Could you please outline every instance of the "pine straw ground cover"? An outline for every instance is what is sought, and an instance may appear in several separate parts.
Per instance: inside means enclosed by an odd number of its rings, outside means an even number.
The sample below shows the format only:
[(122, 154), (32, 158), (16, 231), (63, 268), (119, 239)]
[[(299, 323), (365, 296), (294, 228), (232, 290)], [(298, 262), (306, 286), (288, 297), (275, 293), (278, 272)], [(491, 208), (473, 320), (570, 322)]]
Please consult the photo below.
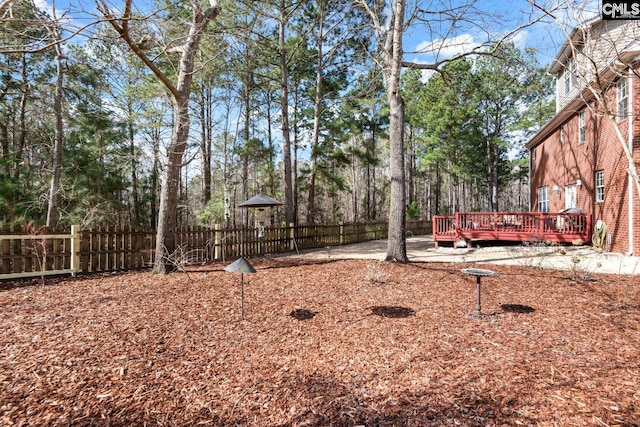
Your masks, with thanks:
[(359, 260), (328, 260), (273, 259), (252, 261), (258, 273), (245, 276), (245, 321), (241, 321), (241, 275), (224, 272), (221, 263), (163, 277), (143, 272), (49, 280), (47, 285), (5, 285), (0, 292), (0, 425), (190, 426), (195, 425), (287, 426), (572, 425), (638, 425), (640, 421), (640, 288), (637, 277), (608, 275), (585, 278), (575, 274), (522, 267), (490, 266), (500, 275), (482, 280), (482, 316), (473, 315), (475, 308), (475, 278), (460, 273), (461, 264), (414, 263), (406, 265)]

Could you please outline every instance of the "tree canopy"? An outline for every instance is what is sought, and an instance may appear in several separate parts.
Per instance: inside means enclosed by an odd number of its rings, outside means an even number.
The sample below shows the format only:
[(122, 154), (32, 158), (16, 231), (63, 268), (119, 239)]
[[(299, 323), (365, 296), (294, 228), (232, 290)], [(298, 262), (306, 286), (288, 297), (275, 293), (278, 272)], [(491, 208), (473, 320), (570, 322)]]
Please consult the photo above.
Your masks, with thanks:
[[(445, 58), (442, 51), (430, 63), (410, 62), (403, 50), (401, 35), (418, 23), (425, 24), (428, 13), (417, 4), (332, 0), (296, 1), (288, 0), (238, 1), (211, 5), (197, 0), (140, 4), (136, 1), (81, 3), (64, 11), (40, 10), (35, 3), (4, 0), (0, 6), (0, 224), (45, 223), (50, 205), (56, 203), (58, 224), (145, 226), (167, 231), (176, 226), (222, 223), (233, 227), (243, 221), (236, 205), (261, 191), (286, 202), (286, 208), (271, 215), (271, 223), (393, 220), (398, 226), (392, 234), (402, 236), (405, 215), (425, 220), (460, 209), (496, 209), (509, 204), (525, 211), (526, 163), (519, 161), (525, 136), (552, 115), (551, 83), (533, 54), (502, 34), (464, 54)], [(170, 237), (158, 251), (172, 252)], [(455, 15), (470, 18), (459, 5)], [(60, 177), (56, 186), (50, 185), (57, 169)], [(390, 258), (403, 259), (401, 248)], [(442, 10), (439, 25), (447, 20)]]

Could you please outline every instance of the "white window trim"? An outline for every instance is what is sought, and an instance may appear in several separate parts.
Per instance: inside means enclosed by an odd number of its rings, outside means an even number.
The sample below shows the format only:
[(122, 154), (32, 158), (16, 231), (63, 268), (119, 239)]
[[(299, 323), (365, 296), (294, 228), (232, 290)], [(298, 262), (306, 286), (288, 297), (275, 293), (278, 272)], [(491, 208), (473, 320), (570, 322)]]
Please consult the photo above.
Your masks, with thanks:
[(565, 66), (563, 75), (564, 79), (564, 94), (566, 95), (570, 93), (574, 88), (576, 84), (576, 74), (577, 70), (576, 63), (574, 58), (569, 58)]
[(628, 98), (629, 100), (628, 91), (628, 86), (626, 78), (621, 78), (616, 84), (616, 107), (617, 117), (619, 121), (620, 121), (626, 118), (628, 114)]
[(550, 203), (549, 196), (549, 186), (543, 186), (538, 188), (538, 212), (549, 212), (549, 207)]
[(581, 144), (585, 142), (586, 138), (586, 133), (585, 114), (585, 110), (583, 109), (578, 112), (578, 143)]
[(599, 170), (595, 172), (594, 180), (595, 182), (595, 193), (594, 197), (596, 203), (603, 203), (605, 195), (604, 170)]
[(574, 62), (572, 58), (568, 60), (564, 70), (564, 91), (565, 95), (570, 93), (570, 92), (573, 88), (573, 82), (572, 73), (573, 75)]
[(531, 168), (530, 168), (532, 172), (536, 169), (536, 149), (535, 147), (531, 149)]
[(577, 186), (575, 185), (569, 185), (565, 186), (565, 209), (577, 208)]

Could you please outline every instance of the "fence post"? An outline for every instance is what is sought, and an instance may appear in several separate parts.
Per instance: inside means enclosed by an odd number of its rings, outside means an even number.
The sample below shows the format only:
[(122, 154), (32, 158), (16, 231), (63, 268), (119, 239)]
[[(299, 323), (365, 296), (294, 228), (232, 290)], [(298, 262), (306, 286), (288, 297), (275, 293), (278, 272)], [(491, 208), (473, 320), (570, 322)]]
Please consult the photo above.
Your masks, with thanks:
[(221, 234), (221, 224), (217, 223), (215, 224), (214, 225), (214, 260), (218, 260), (221, 259), (221, 249), (222, 249), (221, 245), (222, 241)]
[(72, 276), (75, 277), (78, 271), (80, 271), (80, 258), (79, 254), (80, 248), (80, 225), (71, 225), (71, 243), (70, 248), (71, 252), (70, 263), (70, 267)]
[(292, 251), (296, 249), (295, 234), (294, 224), (293, 223), (289, 223), (289, 229), (290, 227), (289, 236), (290, 236), (289, 249), (290, 250)]
[(343, 245), (344, 243), (344, 222), (342, 221), (340, 221), (339, 226), (339, 241), (340, 245)]

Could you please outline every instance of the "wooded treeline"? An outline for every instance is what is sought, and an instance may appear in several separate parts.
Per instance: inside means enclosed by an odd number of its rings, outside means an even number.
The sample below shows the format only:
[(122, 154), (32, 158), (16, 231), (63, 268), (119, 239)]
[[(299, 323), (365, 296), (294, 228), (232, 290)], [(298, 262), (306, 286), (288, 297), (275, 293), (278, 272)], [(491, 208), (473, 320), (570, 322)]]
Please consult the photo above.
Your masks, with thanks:
[[(205, 28), (193, 63), (188, 104), (191, 125), (181, 161), (176, 219), (179, 226), (250, 222), (236, 204), (260, 192), (292, 203), (272, 214), (272, 222), (324, 223), (384, 220), (387, 216), (389, 203), (389, 108), (382, 74), (375, 60), (378, 51), (369, 16), (353, 0), (266, 1), (226, 1), (213, 22)], [(177, 80), (192, 8), (197, 3), (160, 1), (152, 14), (132, 7), (128, 16), (107, 15), (117, 4), (83, 2), (68, 9), (39, 10), (33, 1), (1, 0), (0, 9), (0, 224), (46, 222), (54, 203), (56, 225), (81, 224), (85, 227), (115, 225), (157, 227), (162, 172), (175, 149), (170, 145), (177, 119), (175, 100), (159, 76)], [(532, 52), (506, 42), (488, 56), (467, 56), (449, 63), (434, 74), (408, 68), (400, 81), (406, 110), (404, 134), (407, 217), (429, 219), (432, 215), (475, 210), (528, 210), (528, 161), (521, 149), (530, 132), (553, 115), (552, 84)], [(386, 20), (384, 2), (371, 2), (382, 22)], [(121, 37), (126, 29), (130, 41)]]

